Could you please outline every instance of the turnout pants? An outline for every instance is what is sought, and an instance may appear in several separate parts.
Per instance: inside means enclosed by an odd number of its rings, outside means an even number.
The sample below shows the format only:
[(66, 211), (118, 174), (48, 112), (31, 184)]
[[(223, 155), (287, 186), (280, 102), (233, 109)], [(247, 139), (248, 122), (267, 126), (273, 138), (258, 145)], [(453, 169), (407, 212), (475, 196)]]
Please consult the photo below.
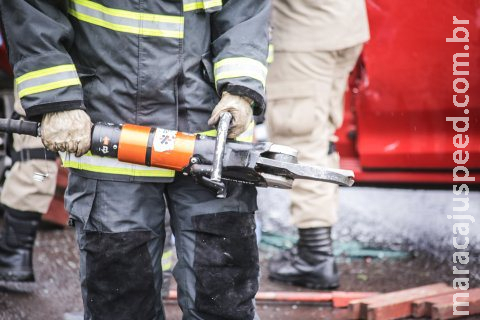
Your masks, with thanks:
[[(302, 163), (333, 168), (337, 168), (339, 164), (339, 156), (331, 147), (336, 140), (335, 131), (341, 126), (343, 119), (343, 104), (348, 76), (355, 64), (362, 49), (363, 45), (359, 45), (341, 50), (304, 52), (292, 52), (280, 51), (275, 53), (275, 59), (269, 70), (267, 84), (269, 100), (267, 111), (267, 124), (271, 141), (280, 144), (291, 146), (299, 151), (298, 161)], [(337, 221), (338, 193), (338, 186), (327, 183), (321, 183), (305, 180), (298, 180), (293, 183), (292, 196), (292, 216), (293, 224), (298, 228), (331, 227)]]
[(228, 195), (226, 199), (217, 199), (214, 192), (194, 182), (190, 176), (177, 175), (173, 183), (129, 183), (90, 179), (71, 173), (65, 197), (66, 206), (75, 224), (80, 254), (80, 275), (85, 314), (85, 319), (104, 320), (145, 320), (165, 318), (161, 298), (162, 271), (161, 266), (162, 251), (165, 239), (164, 220), (166, 205), (170, 213), (178, 260), (173, 272), (178, 286), (178, 300), (183, 313), (183, 319), (255, 319), (254, 297), (258, 289), (259, 264), (255, 232), (256, 188), (250, 185), (227, 183)]

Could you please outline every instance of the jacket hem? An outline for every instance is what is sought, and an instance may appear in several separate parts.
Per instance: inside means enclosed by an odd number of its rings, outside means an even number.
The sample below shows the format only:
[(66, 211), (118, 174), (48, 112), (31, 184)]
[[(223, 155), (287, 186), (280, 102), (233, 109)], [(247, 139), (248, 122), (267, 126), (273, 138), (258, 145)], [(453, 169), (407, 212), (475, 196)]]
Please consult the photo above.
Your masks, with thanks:
[(64, 111), (75, 110), (75, 109), (86, 110), (82, 103), (82, 100), (75, 100), (71, 101), (64, 101), (51, 103), (32, 106), (25, 110), (27, 118), (31, 119), (32, 118), (40, 116), (47, 113)]
[(93, 172), (89, 171), (76, 169), (72, 168), (68, 168), (71, 173), (82, 177), (91, 179), (100, 180), (122, 182), (149, 183), (169, 183), (174, 181), (174, 177), (143, 177), (123, 175), (110, 174)]

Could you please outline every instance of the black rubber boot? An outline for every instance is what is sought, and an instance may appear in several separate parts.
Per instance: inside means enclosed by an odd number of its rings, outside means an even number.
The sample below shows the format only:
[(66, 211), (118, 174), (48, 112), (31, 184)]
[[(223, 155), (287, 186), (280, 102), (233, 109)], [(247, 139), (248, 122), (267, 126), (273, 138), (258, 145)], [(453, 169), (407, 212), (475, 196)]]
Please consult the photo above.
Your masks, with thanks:
[(332, 249), (331, 228), (322, 227), (324, 228), (299, 229), (299, 239), (297, 246), (270, 261), (269, 268), (269, 278), (275, 280), (299, 286), (315, 289), (336, 289), (339, 285), (339, 276)]
[(32, 257), (33, 247), (37, 231), (41, 218), (41, 214), (33, 212), (26, 212), (15, 210), (5, 206), (4, 221), (4, 230), (0, 236), (0, 280), (8, 282), (35, 282), (32, 263)]

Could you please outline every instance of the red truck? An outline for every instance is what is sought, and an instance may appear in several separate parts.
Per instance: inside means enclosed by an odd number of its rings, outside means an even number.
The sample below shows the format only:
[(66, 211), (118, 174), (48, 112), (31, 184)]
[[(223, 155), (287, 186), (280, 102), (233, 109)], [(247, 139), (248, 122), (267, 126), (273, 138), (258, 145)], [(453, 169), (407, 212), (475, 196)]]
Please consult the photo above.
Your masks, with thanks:
[[(338, 148), (342, 156), (342, 167), (355, 170), (357, 182), (386, 183), (453, 183), (453, 170), (460, 165), (454, 162), (454, 157), (466, 158), (465, 150), (469, 153), (468, 160), (462, 167), (468, 168), (470, 177), (477, 177), (476, 181), (469, 180), (469, 184), (480, 184), (480, 2), (476, 0), (455, 1), (451, 0), (367, 0), (371, 32), (371, 39), (365, 47), (362, 57), (350, 80), (350, 90), (347, 94), (345, 124), (338, 132), (340, 138)], [(462, 139), (468, 134), (469, 144), (463, 148), (455, 147), (453, 139), (458, 134), (453, 128), (452, 118), (464, 117), (469, 125)], [(456, 35), (462, 42), (446, 41)], [(453, 155), (459, 149), (461, 154)], [(465, 127), (460, 122), (457, 127)], [(457, 107), (463, 103), (466, 107)]]

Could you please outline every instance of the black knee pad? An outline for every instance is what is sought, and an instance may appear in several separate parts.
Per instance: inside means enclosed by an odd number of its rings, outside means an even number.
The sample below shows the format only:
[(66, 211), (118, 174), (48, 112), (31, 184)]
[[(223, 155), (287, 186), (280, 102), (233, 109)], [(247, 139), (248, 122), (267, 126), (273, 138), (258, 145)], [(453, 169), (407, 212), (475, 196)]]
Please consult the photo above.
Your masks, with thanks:
[(255, 315), (253, 300), (258, 288), (259, 267), (257, 242), (256, 244), (254, 213), (242, 213), (224, 213), (200, 215), (192, 218), (193, 225), (196, 232), (194, 263), (194, 270), (196, 277), (196, 296), (195, 303), (196, 311), (207, 319), (221, 319), (240, 320), (253, 319)]
[(148, 242), (152, 237), (151, 231), (138, 231), (118, 233), (108, 233), (85, 231), (85, 242), (82, 249), (86, 252), (86, 268), (87, 306), (94, 319), (111, 320), (154, 319), (155, 313), (156, 292), (154, 286), (154, 278), (151, 259), (147, 246)]

